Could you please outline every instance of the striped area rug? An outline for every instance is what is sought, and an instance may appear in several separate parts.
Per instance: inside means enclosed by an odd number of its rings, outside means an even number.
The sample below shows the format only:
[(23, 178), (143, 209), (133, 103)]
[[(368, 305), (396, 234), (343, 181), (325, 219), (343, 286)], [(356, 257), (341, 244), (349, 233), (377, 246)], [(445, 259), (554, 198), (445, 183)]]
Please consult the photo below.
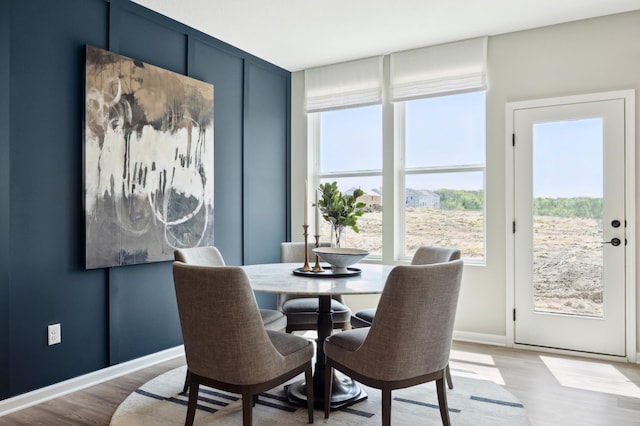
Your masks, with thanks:
[[(453, 425), (528, 425), (525, 409), (512, 394), (493, 382), (472, 377), (473, 373), (457, 372), (452, 368), (454, 389), (447, 392), (451, 420)], [(180, 367), (153, 379), (128, 396), (118, 408), (112, 417), (111, 426), (126, 426), (145, 425), (164, 426), (184, 424), (187, 407), (188, 394), (181, 393), (187, 367)], [(392, 392), (392, 423), (396, 425), (441, 425), (435, 386), (432, 382), (410, 388)], [(239, 395), (201, 386), (195, 425), (242, 425), (242, 407)], [(254, 425), (278, 425), (307, 424), (307, 413), (305, 408), (290, 406), (281, 386), (260, 395), (258, 402), (253, 409)], [(315, 410), (315, 423), (350, 426), (381, 424), (381, 391), (363, 386), (369, 398), (352, 406), (332, 412), (329, 419), (324, 419), (323, 411)]]

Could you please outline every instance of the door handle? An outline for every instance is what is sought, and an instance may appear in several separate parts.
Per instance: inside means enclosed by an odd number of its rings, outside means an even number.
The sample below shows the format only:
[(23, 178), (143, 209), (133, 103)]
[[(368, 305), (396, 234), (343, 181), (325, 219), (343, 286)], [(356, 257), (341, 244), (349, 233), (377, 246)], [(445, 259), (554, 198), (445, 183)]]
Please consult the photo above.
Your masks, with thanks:
[(621, 240), (620, 239), (616, 237), (617, 238), (612, 238), (611, 241), (607, 241), (601, 243), (603, 244), (610, 244), (613, 246), (618, 246), (621, 244)]

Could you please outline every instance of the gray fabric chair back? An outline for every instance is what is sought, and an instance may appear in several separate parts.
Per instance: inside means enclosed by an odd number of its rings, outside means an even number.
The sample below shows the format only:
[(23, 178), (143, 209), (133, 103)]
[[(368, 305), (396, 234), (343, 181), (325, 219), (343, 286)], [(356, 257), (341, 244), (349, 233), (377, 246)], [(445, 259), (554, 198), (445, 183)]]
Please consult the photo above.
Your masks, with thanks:
[(270, 380), (281, 369), (284, 362), (282, 355), (273, 346), (263, 325), (256, 300), (245, 272), (240, 267), (204, 267), (175, 262), (173, 268), (175, 288), (187, 362), (190, 372), (224, 382), (241, 385)]
[(416, 251), (411, 262), (412, 265), (421, 265), (439, 263), (447, 262), (461, 258), (461, 253), (459, 249), (427, 246), (420, 246)]
[(389, 275), (376, 312), (376, 319), (373, 323), (363, 344), (356, 352), (362, 371), (368, 371), (371, 376), (383, 380), (400, 380), (415, 377), (445, 368), (448, 363), (463, 268), (463, 263), (460, 259), (451, 262), (417, 266), (396, 266)]
[(221, 254), (217, 248), (213, 246), (203, 246), (199, 247), (179, 249), (174, 251), (174, 260), (193, 265), (208, 266), (225, 266), (225, 262)]
[[(440, 263), (460, 259), (461, 254), (459, 249), (434, 247), (430, 246), (420, 246), (416, 251), (411, 261), (411, 265), (422, 265)], [(369, 327), (373, 321), (376, 313), (376, 308), (370, 308), (368, 309), (361, 310), (351, 317), (351, 324), (353, 328)]]
[[(203, 266), (226, 266), (224, 259), (218, 249), (214, 246), (202, 246), (200, 247), (178, 249), (174, 251), (174, 256), (175, 260), (192, 265)], [(260, 313), (265, 327), (270, 330), (284, 331), (286, 329), (287, 321), (285, 316), (280, 311), (269, 309), (260, 309)]]
[[(290, 263), (299, 262), (301, 267), (305, 261), (304, 252), (305, 246), (304, 242), (282, 242), (280, 245), (280, 263)], [(308, 262), (312, 268), (315, 263), (315, 253), (312, 251), (315, 247), (315, 243), (307, 243)], [(277, 303), (279, 310), (282, 310), (282, 306), (287, 300), (295, 298), (300, 298), (300, 296), (282, 294), (278, 294)], [(330, 247), (332, 243), (326, 242), (320, 242), (319, 247)], [(342, 297), (338, 295), (332, 298), (341, 302), (342, 302)]]
[[(280, 262), (284, 263), (297, 262), (304, 263), (304, 250), (305, 244), (302, 242), (283, 242), (280, 246)], [(315, 243), (307, 243), (308, 262), (311, 264), (315, 262), (315, 253), (312, 251), (315, 247)], [(328, 242), (320, 242), (319, 247), (329, 247), (332, 245)]]

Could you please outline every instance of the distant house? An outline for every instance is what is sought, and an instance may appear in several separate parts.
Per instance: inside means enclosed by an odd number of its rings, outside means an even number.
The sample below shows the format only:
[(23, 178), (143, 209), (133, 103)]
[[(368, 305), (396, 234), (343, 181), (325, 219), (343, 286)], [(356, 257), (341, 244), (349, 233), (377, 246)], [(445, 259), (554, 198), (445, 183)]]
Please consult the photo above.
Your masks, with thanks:
[[(382, 204), (382, 195), (375, 190), (369, 191), (363, 190), (364, 194), (358, 198), (358, 202), (364, 202), (368, 206), (378, 206)], [(343, 193), (347, 195), (352, 195), (356, 188), (354, 186)]]
[(406, 199), (405, 203), (407, 207), (440, 209), (440, 196), (436, 193), (429, 190), (424, 189), (418, 190), (407, 188), (405, 193)]

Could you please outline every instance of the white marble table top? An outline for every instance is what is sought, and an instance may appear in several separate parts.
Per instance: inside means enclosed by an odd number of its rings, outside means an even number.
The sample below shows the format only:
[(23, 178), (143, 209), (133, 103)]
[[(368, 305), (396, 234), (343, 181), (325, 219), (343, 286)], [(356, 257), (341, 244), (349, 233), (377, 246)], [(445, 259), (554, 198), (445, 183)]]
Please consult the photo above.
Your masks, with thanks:
[(254, 291), (270, 293), (280, 293), (304, 295), (340, 295), (373, 294), (382, 292), (387, 277), (393, 266), (389, 265), (369, 264), (359, 263), (352, 266), (362, 270), (361, 275), (349, 277), (332, 277), (328, 276), (318, 277), (311, 277), (294, 275), (293, 271), (303, 265), (299, 263), (275, 263), (268, 264), (246, 265), (242, 267), (247, 274), (252, 287)]

